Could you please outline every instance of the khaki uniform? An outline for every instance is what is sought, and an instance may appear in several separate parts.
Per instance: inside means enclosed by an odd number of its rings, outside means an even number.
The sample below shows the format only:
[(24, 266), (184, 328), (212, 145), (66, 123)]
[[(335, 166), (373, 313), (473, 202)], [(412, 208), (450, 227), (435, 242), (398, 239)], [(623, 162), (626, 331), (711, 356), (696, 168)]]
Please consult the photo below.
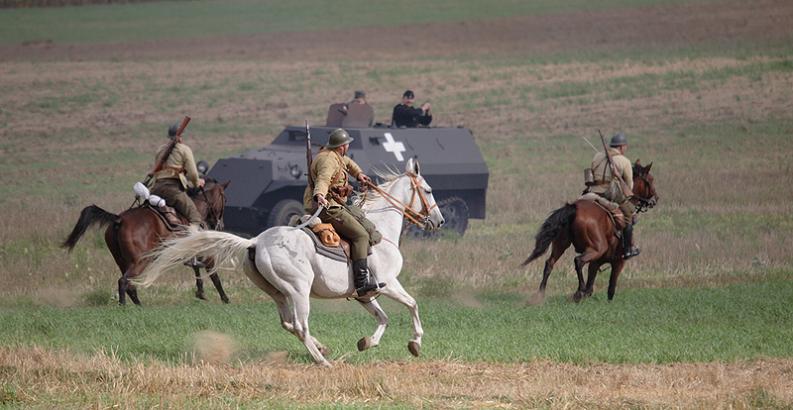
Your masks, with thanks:
[[(188, 218), (191, 224), (196, 224), (204, 222), (192, 199), (185, 193), (188, 188), (197, 187), (199, 178), (197, 169), (192, 150), (186, 145), (182, 143), (177, 143), (170, 155), (163, 164), (163, 168), (154, 174), (154, 185), (151, 192), (165, 199), (167, 204), (173, 207), (182, 215)], [(156, 157), (157, 162), (166, 152), (169, 144), (165, 144), (158, 149)]]
[(623, 198), (615, 198), (610, 191), (611, 184), (614, 178), (605, 153), (601, 152), (597, 153), (593, 158), (591, 167), (594, 175), (595, 181), (594, 185), (589, 187), (588, 192), (592, 192), (602, 196), (611, 201), (618, 202), (622, 211), (628, 220), (632, 217), (635, 211), (635, 207), (629, 200), (632, 195), (633, 181), (633, 174), (631, 161), (614, 148), (609, 148), (609, 152), (616, 169), (627, 186)]
[[(348, 175), (355, 177), (362, 173), (361, 168), (349, 157), (340, 155), (331, 149), (322, 149), (313, 160), (310, 171), (315, 186), (307, 186), (304, 195), (304, 208), (310, 213), (316, 209), (314, 198), (316, 194), (323, 194), (330, 204), (319, 216), (323, 223), (330, 223), (339, 234), (351, 242), (351, 259), (355, 261), (367, 258), (370, 238), (365, 228), (344, 208), (327, 193), (335, 187), (345, 187), (348, 183)], [(339, 200), (346, 202), (346, 196)]]

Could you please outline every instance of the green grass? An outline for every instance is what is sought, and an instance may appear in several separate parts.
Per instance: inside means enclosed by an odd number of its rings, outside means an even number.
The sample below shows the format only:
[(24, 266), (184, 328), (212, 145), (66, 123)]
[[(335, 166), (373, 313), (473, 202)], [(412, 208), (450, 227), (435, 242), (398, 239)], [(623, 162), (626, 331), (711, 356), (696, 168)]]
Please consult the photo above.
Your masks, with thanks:
[[(605, 274), (592, 298), (577, 306), (562, 296), (550, 297), (543, 306), (525, 306), (525, 296), (499, 293), (478, 295), (479, 307), (454, 302), (455, 298), (428, 298), (419, 300), (425, 331), (422, 359), (450, 359), (468, 361), (516, 362), (542, 358), (563, 362), (654, 363), (725, 361), (766, 357), (788, 357), (793, 355), (793, 346), (789, 342), (793, 336), (793, 285), (789, 272), (783, 278), (755, 284), (742, 284), (719, 288), (619, 289), (615, 300), (609, 304), (605, 299)], [(176, 363), (188, 360), (191, 336), (200, 330), (212, 330), (231, 335), (240, 345), (239, 360), (259, 359), (268, 352), (287, 350), (291, 361), (306, 362), (310, 358), (295, 337), (281, 329), (273, 303), (248, 301), (227, 306), (197, 301), (178, 305), (150, 305), (144, 308), (107, 306), (60, 309), (21, 304), (3, 309), (0, 315), (4, 330), (0, 335), (0, 344), (7, 346), (32, 345), (88, 352), (111, 349), (125, 360), (152, 358)], [(357, 339), (374, 331), (374, 322), (355, 302), (315, 301), (311, 318), (311, 332), (333, 350), (332, 358), (355, 363), (407, 359), (406, 343), (411, 335), (410, 317), (404, 308), (386, 300), (384, 306), (391, 318), (391, 323), (380, 347), (365, 353), (354, 353)], [(87, 305), (106, 300), (106, 295), (95, 292), (85, 296)]]
[(516, 0), (499, 1), (497, 8), (490, 2), (482, 0), (440, 0), (429, 2), (414, 0), (395, 2), (370, 2), (363, 0), (346, 0), (330, 2), (319, 0), (307, 0), (292, 2), (236, 0), (232, 1), (172, 1), (132, 4), (71, 7), (11, 9), (0, 12), (0, 44), (13, 44), (48, 40), (58, 43), (130, 42), (168, 38), (193, 38), (200, 37), (246, 35), (279, 32), (295, 32), (345, 28), (353, 26), (395, 26), (418, 23), (464, 21), (499, 18), (520, 15), (534, 15), (579, 10), (599, 10), (617, 7), (681, 3), (681, 0), (602, 0), (595, 4), (585, 0), (559, 2), (547, 0), (529, 2)]

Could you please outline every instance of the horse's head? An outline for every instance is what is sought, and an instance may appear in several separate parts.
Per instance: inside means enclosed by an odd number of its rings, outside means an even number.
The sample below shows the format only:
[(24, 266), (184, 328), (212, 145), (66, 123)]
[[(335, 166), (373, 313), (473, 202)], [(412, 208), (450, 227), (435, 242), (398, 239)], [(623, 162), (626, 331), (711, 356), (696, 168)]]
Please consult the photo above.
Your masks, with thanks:
[(223, 217), (226, 200), (225, 191), (231, 181), (220, 183), (208, 177), (203, 190), (198, 193), (197, 198), (206, 203), (206, 213), (205, 218), (207, 223), (212, 229), (219, 230), (223, 230)]
[(659, 198), (654, 185), (654, 177), (649, 173), (652, 166), (652, 162), (646, 166), (642, 166), (638, 159), (633, 166), (633, 178), (634, 182), (633, 191), (633, 197), (637, 204), (640, 210), (654, 207), (657, 203)]
[(432, 194), (432, 189), (420, 173), (420, 165), (416, 159), (410, 158), (406, 164), (405, 173), (397, 179), (405, 181), (393, 184), (390, 190), (390, 194), (401, 203), (404, 208), (403, 213), (407, 219), (427, 230), (435, 230), (440, 228), (445, 222), (443, 216), (440, 211)]

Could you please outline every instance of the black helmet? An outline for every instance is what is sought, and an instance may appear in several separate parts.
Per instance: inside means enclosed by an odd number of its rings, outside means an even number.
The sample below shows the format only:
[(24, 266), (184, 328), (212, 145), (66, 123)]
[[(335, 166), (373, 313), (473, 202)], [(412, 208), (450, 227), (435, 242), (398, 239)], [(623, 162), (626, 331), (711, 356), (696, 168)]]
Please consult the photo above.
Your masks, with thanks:
[(339, 127), (330, 134), (328, 144), (325, 146), (330, 149), (339, 147), (340, 146), (351, 143), (353, 140), (345, 130)]
[(168, 137), (172, 138), (175, 137), (179, 127), (179, 125), (180, 124), (176, 123), (172, 125), (171, 125), (168, 130)]
[(623, 132), (619, 132), (612, 137), (610, 141), (610, 146), (612, 147), (616, 147), (628, 144), (627, 139), (624, 133)]

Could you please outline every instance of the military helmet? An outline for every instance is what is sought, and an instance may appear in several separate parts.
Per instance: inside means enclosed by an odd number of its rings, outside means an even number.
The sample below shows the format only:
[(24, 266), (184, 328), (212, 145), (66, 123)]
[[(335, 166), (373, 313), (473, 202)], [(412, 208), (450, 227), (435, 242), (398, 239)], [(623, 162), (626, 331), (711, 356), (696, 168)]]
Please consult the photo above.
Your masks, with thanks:
[(173, 138), (175, 137), (179, 127), (179, 125), (180, 124), (176, 123), (172, 125), (171, 125), (168, 130), (168, 137)]
[(338, 128), (330, 134), (328, 143), (325, 147), (330, 149), (339, 147), (343, 145), (351, 143), (354, 139), (349, 136), (348, 132), (341, 128)]
[(627, 139), (624, 133), (623, 132), (619, 132), (612, 137), (610, 141), (610, 147), (616, 147), (628, 144)]

